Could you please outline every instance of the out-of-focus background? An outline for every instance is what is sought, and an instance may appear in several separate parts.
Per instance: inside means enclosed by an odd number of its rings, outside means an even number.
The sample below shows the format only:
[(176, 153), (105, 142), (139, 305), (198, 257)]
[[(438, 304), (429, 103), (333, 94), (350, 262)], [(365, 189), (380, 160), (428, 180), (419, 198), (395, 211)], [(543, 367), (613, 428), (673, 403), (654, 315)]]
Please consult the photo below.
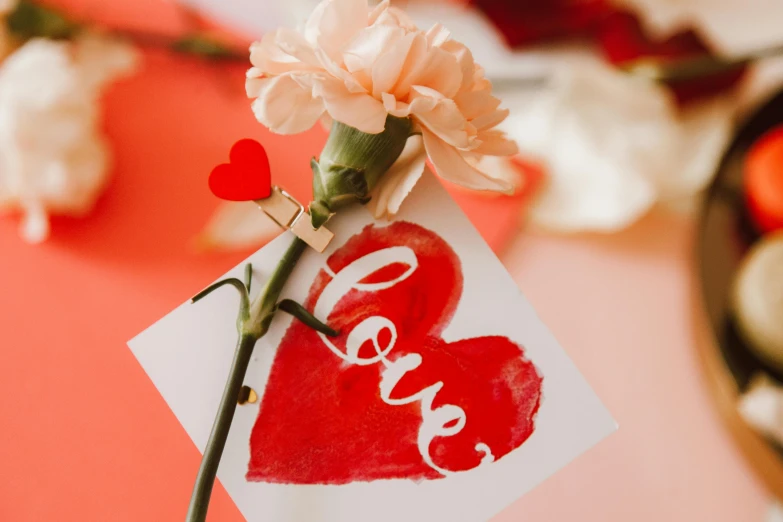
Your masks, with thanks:
[[(777, 0), (477, 0), (452, 2), (411, 0), (403, 4), (420, 27), (440, 22), (469, 47), (512, 114), (502, 126), (521, 145), (519, 157), (482, 166), (516, 178), (521, 188), (512, 196), (487, 196), (447, 187), (500, 258), (530, 301), (620, 423), (617, 433), (497, 516), (495, 522), (580, 520), (585, 522), (644, 521), (769, 522), (783, 520), (775, 499), (783, 495), (783, 167), (783, 100), (776, 97), (783, 86), (783, 5)], [(275, 182), (305, 202), (310, 196), (309, 158), (319, 153), (327, 134), (320, 127), (294, 137), (273, 136), (255, 121), (244, 93), (247, 43), (278, 26), (301, 24), (317, 2), (308, 0), (113, 0), (0, 1), (0, 305), (0, 521), (182, 520), (200, 456), (124, 343), (280, 232), (248, 205), (219, 203), (206, 190), (206, 176), (238, 138), (254, 137), (268, 149)], [(216, 489), (209, 520), (243, 520), (224, 490)]]

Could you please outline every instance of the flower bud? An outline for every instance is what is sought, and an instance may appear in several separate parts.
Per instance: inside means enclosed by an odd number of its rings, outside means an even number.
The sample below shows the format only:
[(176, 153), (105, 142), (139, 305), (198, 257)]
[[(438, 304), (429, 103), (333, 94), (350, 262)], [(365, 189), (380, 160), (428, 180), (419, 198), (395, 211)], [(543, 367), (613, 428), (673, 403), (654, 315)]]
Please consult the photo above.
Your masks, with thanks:
[(388, 116), (384, 131), (378, 134), (368, 134), (334, 120), (329, 138), (319, 161), (312, 160), (314, 200), (310, 205), (310, 211), (313, 227), (318, 228), (328, 220), (332, 213), (349, 204), (357, 202), (365, 204), (370, 200), (370, 194), (379, 180), (389, 169), (401, 154), (414, 126), (410, 119)]

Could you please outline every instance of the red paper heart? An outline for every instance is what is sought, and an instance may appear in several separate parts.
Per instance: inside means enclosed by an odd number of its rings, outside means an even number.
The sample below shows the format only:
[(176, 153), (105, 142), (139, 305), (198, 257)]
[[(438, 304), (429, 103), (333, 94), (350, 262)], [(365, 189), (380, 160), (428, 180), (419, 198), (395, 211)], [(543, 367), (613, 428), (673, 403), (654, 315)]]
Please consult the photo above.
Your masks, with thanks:
[(222, 164), (214, 168), (209, 177), (209, 186), (214, 195), (222, 199), (232, 201), (248, 201), (268, 198), (271, 193), (271, 173), (268, 157), (262, 145), (253, 139), (244, 139), (235, 143), (230, 152), (230, 163)]
[[(384, 229), (369, 226), (332, 255), (312, 285), (306, 305), (311, 310), (335, 293), (331, 292), (360, 263), (389, 254), (391, 247), (408, 247), (416, 257), (413, 261), (383, 261), (357, 282), (363, 286), (338, 292), (327, 318), (329, 324), (342, 332), (330, 348), (320, 334), (294, 320), (279, 346), (250, 441), (251, 455), (247, 477), (251, 481), (304, 484), (336, 484), (383, 479), (438, 479), (446, 472), (466, 471), (478, 467), (488, 448), (496, 461), (521, 445), (532, 433), (540, 400), (542, 380), (533, 364), (525, 358), (523, 349), (505, 337), (482, 337), (446, 343), (440, 335), (453, 316), (462, 294), (462, 276), (459, 258), (442, 238), (418, 225), (398, 221)], [(464, 427), (456, 434), (432, 437), (423, 453), (418, 442), (435, 416), (429, 412), (445, 406), (438, 414), (461, 409), (465, 416)], [(392, 328), (376, 329), (378, 348), (368, 339), (358, 345), (357, 357), (365, 359), (364, 365), (344, 361), (349, 336), (362, 322), (387, 319), (396, 331), (396, 343), (392, 343)], [(420, 356), (420, 366), (404, 373), (386, 399), (382, 396), (380, 382), (404, 362)], [(425, 400), (408, 400), (442, 382), (428, 409)], [(386, 360), (368, 364), (366, 360), (391, 347)], [(460, 421), (445, 422), (445, 431)]]

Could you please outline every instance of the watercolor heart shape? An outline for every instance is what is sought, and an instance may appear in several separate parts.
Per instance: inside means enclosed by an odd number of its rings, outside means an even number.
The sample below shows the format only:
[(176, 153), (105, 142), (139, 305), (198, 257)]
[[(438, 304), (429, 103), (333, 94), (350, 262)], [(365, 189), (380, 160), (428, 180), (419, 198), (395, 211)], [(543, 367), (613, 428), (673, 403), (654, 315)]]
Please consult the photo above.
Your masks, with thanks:
[(384, 479), (433, 480), (483, 466), (503, 457), (524, 443), (535, 430), (535, 419), (541, 399), (542, 378), (533, 363), (526, 359), (523, 348), (503, 336), (490, 336), (447, 342), (440, 337), (452, 318), (462, 295), (463, 279), (459, 258), (447, 243), (436, 234), (412, 223), (396, 222), (384, 228), (370, 225), (331, 255), (311, 287), (305, 306), (341, 332), (337, 338), (328, 338), (293, 320), (278, 348), (250, 440), (249, 481), (295, 484), (337, 484)]
[(235, 143), (230, 152), (230, 163), (222, 164), (214, 168), (209, 177), (209, 186), (214, 195), (222, 199), (232, 201), (249, 201), (268, 198), (271, 194), (271, 171), (267, 154), (263, 146), (255, 140), (249, 139), (244, 139)]

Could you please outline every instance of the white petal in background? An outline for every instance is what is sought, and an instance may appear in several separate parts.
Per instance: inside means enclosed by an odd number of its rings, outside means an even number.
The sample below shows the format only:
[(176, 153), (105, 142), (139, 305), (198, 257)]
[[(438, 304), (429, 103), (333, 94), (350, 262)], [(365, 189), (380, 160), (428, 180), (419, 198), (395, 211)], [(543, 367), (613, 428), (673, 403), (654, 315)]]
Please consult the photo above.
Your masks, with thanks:
[(620, 73), (595, 57), (562, 57), (548, 82), (541, 88), (501, 93), (512, 114), (502, 126), (519, 144), (523, 154), (541, 160), (547, 171), (546, 185), (532, 209), (532, 221), (546, 228), (572, 232), (588, 230), (611, 232), (625, 228), (647, 212), (656, 202), (692, 196), (707, 184), (730, 137), (734, 111), (730, 103), (718, 99), (680, 114), (669, 93), (655, 84)]
[(210, 219), (201, 235), (197, 239), (197, 247), (206, 250), (239, 250), (256, 248), (270, 241), (284, 231), (253, 202), (223, 202)]
[[(775, 441), (779, 444), (783, 444), (783, 388), (768, 376), (760, 374), (754, 378), (747, 392), (742, 396), (738, 405), (738, 411), (745, 421), (765, 436)], [(783, 522), (783, 505), (775, 502), (770, 508), (765, 522)]]
[(425, 26), (435, 21), (442, 21), (457, 38), (468, 43), (478, 62), (487, 65), (487, 75), (495, 81), (499, 96), (512, 114), (501, 127), (519, 142), (524, 155), (541, 161), (547, 170), (545, 184), (532, 211), (532, 222), (546, 228), (561, 231), (593, 231), (614, 232), (629, 226), (659, 202), (688, 208), (710, 180), (732, 133), (735, 107), (729, 97), (715, 99), (680, 113), (666, 90), (617, 72), (587, 49), (568, 46), (540, 47), (527, 51), (513, 51), (507, 48), (490, 23), (475, 10), (445, 5), (422, 5), (413, 7), (411, 12), (419, 24)]
[(754, 378), (747, 392), (741, 397), (738, 407), (739, 412), (745, 421), (764, 435), (783, 446), (783, 388), (768, 376), (761, 374)]

